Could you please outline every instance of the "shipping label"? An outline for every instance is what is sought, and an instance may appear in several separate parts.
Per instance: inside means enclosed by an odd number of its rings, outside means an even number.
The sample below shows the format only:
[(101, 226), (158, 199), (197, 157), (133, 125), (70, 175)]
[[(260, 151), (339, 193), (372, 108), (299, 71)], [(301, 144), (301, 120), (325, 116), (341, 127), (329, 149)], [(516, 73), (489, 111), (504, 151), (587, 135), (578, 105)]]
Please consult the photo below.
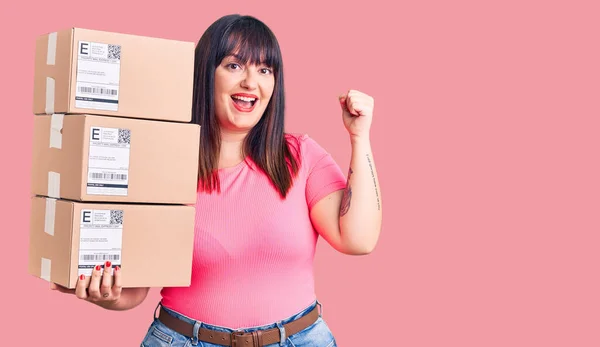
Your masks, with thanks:
[(104, 265), (106, 261), (111, 261), (111, 267), (121, 266), (122, 254), (122, 240), (124, 211), (113, 209), (100, 210), (96, 209), (84, 209), (81, 211), (80, 222), (79, 259), (78, 264), (78, 278), (82, 273), (86, 276), (91, 276), (93, 268), (97, 265)]
[(84, 41), (78, 41), (75, 106), (79, 108), (113, 111), (118, 111), (120, 78), (121, 46), (117, 45)]
[(130, 146), (130, 141), (131, 133), (130, 129), (100, 127), (92, 126), (90, 130), (87, 183), (87, 194), (94, 195), (127, 196), (128, 192), (129, 174)]

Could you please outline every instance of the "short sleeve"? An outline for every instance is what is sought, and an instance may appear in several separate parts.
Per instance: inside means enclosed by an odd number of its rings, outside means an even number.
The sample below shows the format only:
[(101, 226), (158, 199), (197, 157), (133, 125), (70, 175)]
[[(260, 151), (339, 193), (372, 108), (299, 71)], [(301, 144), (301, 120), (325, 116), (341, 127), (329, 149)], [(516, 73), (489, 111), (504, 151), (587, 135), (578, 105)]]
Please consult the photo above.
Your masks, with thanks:
[(306, 200), (310, 211), (320, 199), (335, 191), (346, 188), (346, 177), (341, 169), (330, 154), (314, 140), (307, 135), (302, 135), (301, 140), (302, 156), (305, 167), (307, 177), (306, 186)]

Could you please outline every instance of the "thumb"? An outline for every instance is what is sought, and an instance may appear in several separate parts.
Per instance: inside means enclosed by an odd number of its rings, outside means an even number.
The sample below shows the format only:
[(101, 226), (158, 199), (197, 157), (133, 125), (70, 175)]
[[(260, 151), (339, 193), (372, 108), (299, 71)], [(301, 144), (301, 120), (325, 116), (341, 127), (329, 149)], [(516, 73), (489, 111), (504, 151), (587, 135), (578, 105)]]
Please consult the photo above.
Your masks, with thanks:
[(51, 282), (49, 287), (50, 287), (51, 290), (55, 290), (60, 292), (63, 293), (75, 293), (75, 290), (73, 289), (69, 289), (57, 284)]
[(343, 94), (338, 97), (340, 104), (341, 107), (343, 111), (349, 113), (349, 110), (346, 103), (347, 97), (347, 95), (345, 94)]

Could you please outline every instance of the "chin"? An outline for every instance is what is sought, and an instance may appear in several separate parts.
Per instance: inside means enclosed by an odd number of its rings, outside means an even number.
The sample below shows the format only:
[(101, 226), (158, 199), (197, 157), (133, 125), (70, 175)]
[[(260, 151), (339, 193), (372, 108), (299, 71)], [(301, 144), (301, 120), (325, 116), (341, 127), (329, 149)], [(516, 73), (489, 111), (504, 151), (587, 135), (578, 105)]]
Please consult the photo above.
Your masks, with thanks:
[(240, 131), (249, 131), (256, 125), (258, 121), (251, 122), (248, 120), (242, 120), (238, 119), (236, 120), (230, 120), (230, 121), (227, 127), (231, 129), (231, 130)]
[(260, 120), (260, 116), (258, 116), (254, 114), (241, 114), (237, 113), (239, 114), (235, 114), (230, 118), (230, 122), (233, 127), (243, 129), (248, 129), (248, 130), (255, 126)]

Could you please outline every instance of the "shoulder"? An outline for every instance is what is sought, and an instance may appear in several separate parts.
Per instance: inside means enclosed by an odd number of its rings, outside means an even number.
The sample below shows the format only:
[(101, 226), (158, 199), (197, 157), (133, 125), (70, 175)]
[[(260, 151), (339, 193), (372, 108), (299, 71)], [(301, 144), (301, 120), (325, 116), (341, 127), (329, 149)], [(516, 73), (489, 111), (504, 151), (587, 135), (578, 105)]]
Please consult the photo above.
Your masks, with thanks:
[(312, 137), (305, 133), (286, 133), (285, 136), (288, 145), (293, 152), (299, 152), (299, 157), (305, 157), (312, 154), (316, 152), (323, 152), (324, 148), (319, 145)]
[(305, 133), (286, 133), (285, 135), (288, 145), (292, 154), (296, 156), (297, 159), (306, 164), (309, 168), (322, 159), (331, 155), (314, 139)]
[(311, 137), (305, 133), (285, 133), (285, 137), (288, 145), (293, 146), (298, 149), (304, 149), (323, 148)]
[(308, 137), (308, 135), (303, 133), (285, 133), (284, 136), (289, 145), (299, 145), (303, 142), (305, 142)]

